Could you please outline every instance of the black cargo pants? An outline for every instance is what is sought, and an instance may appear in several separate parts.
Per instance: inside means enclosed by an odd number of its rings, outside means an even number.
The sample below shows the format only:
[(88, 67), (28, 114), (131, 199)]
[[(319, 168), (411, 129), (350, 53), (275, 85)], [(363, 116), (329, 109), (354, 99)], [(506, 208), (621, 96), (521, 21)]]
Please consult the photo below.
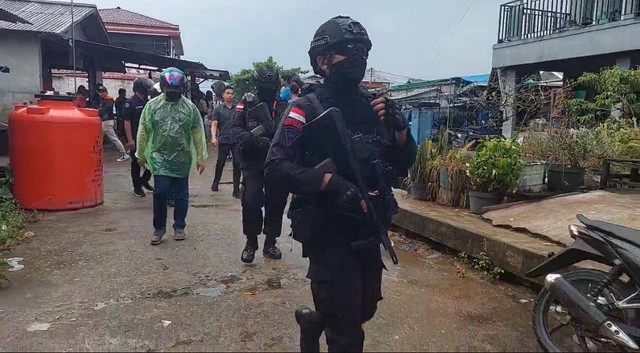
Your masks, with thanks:
[(347, 245), (343, 248), (330, 247), (322, 249), (309, 249), (309, 272), (307, 277), (311, 280), (311, 289), (316, 311), (321, 314), (325, 328), (325, 333), (329, 352), (362, 352), (365, 336), (362, 325), (373, 317), (377, 309), (377, 303), (382, 300), (381, 285), (383, 265), (379, 248), (375, 248), (356, 254)]
[[(257, 238), (262, 231), (267, 237), (265, 245), (275, 245), (276, 239), (281, 233), (283, 219), (283, 215), (288, 195), (287, 193), (277, 192), (273, 189), (265, 188), (263, 170), (251, 170), (243, 169), (242, 174), (242, 217), (243, 231), (248, 241), (257, 247), (258, 243)], [(264, 218), (262, 209), (264, 205)]]

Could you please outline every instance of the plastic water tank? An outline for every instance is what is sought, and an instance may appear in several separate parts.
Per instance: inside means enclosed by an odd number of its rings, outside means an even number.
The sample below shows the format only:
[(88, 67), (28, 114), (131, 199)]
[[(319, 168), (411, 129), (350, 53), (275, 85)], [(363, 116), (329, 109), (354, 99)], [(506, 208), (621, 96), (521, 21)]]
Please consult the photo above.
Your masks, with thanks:
[(102, 204), (104, 199), (103, 184), (103, 147), (101, 122), (96, 109), (76, 108), (72, 97), (39, 95), (37, 105), (17, 106), (9, 116), (10, 164), (15, 177), (14, 195), (21, 206), (28, 209), (49, 210), (72, 210), (96, 206)]

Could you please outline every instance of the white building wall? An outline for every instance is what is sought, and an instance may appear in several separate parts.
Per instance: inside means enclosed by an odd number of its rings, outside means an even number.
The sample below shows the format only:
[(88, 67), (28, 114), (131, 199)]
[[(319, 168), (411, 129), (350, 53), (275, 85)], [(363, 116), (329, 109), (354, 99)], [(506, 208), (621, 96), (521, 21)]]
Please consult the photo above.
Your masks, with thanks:
[(42, 77), (41, 73), (42, 67), (42, 61), (40, 47), (40, 41), (36, 34), (20, 32), (7, 31), (0, 33), (0, 66), (7, 66), (11, 69), (9, 74), (0, 73), (0, 121), (4, 122), (8, 122), (8, 115), (13, 109), (14, 105), (26, 102), (35, 102), (34, 95), (40, 92), (42, 85)]
[[(100, 81), (108, 90), (109, 94), (114, 98), (117, 97), (119, 88), (124, 88), (127, 92), (127, 97), (133, 96), (133, 80), (104, 78)], [(77, 87), (74, 87), (74, 81), (72, 76), (59, 76), (53, 75), (53, 85), (54, 89), (62, 93), (69, 92), (71, 93), (76, 91)], [(87, 88), (89, 88), (87, 78), (85, 77), (76, 77), (76, 85), (83, 85)]]

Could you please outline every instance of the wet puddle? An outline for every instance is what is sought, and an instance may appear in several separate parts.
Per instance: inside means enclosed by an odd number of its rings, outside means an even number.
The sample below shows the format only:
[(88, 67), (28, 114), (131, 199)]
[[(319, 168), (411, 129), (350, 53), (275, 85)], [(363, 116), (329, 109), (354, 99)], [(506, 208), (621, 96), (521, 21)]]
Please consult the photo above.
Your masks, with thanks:
[(177, 297), (191, 296), (218, 297), (224, 294), (236, 293), (237, 292), (253, 295), (262, 291), (283, 289), (283, 279), (280, 277), (270, 277), (263, 281), (252, 278), (248, 279), (235, 274), (227, 274), (212, 281), (208, 276), (198, 279), (195, 284), (198, 288), (187, 287), (179, 289), (163, 289), (148, 291), (138, 297), (146, 299), (169, 299)]

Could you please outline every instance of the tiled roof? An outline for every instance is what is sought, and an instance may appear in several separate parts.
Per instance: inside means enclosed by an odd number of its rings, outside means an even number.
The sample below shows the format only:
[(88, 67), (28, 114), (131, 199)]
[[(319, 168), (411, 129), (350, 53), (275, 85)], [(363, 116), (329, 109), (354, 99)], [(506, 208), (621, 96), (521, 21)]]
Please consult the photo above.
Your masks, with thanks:
[(164, 21), (159, 20), (140, 14), (120, 8), (114, 8), (110, 9), (102, 9), (98, 10), (102, 19), (105, 24), (119, 24), (141, 26), (143, 26), (173, 28), (178, 28), (178, 26)]
[[(0, 20), (0, 29), (11, 30), (41, 32), (62, 34), (72, 26), (70, 2), (38, 1), (14, 0), (0, 0), (0, 8), (28, 21), (31, 24), (13, 23)], [(96, 6), (87, 4), (74, 3), (74, 21), (77, 23), (82, 20), (96, 10)]]

